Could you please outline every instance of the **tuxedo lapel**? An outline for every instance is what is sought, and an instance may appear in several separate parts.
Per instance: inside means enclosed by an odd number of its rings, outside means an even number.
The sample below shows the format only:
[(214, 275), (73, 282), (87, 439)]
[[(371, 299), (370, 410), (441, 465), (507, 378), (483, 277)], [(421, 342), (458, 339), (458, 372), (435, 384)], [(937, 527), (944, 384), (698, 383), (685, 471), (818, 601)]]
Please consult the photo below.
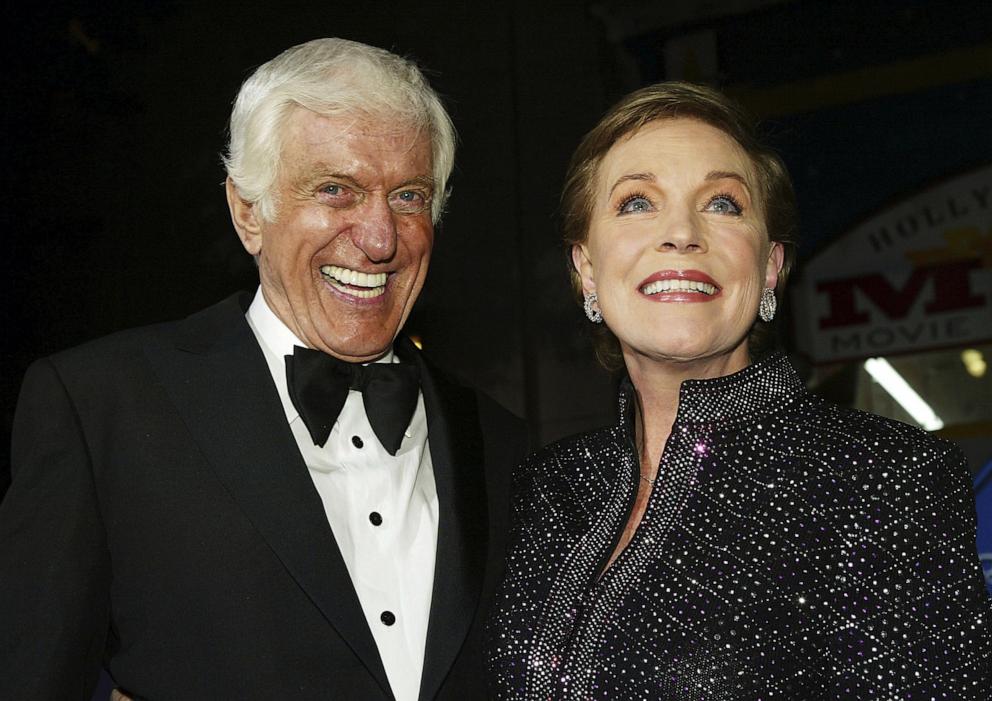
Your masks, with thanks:
[(147, 355), (209, 465), (291, 575), (373, 675), (388, 696), (390, 688), (377, 649), (345, 565), (327, 521), (321, 501), (297, 447), (260, 347), (244, 317), (248, 296), (233, 297), (183, 321), (173, 338), (163, 338), (146, 348)]
[(485, 470), (476, 401), (474, 393), (450, 383), (430, 369), (418, 352), (402, 347), (410, 341), (402, 339), (396, 343), (402, 356), (411, 353), (420, 365), (422, 390), (427, 414), (429, 444), (437, 489), (439, 519), (434, 581), (420, 699), (433, 699), (462, 646), (478, 606), (487, 555), (488, 516), (485, 489)]

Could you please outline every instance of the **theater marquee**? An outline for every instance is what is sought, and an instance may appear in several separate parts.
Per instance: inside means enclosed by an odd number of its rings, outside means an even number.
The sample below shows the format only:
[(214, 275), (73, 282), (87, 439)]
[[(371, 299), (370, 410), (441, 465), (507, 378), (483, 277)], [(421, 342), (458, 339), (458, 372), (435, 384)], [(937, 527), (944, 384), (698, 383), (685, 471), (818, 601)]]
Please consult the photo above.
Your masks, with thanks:
[(986, 166), (946, 181), (898, 202), (843, 235), (807, 263), (793, 293), (797, 345), (815, 364), (980, 343), (992, 339), (992, 166)]

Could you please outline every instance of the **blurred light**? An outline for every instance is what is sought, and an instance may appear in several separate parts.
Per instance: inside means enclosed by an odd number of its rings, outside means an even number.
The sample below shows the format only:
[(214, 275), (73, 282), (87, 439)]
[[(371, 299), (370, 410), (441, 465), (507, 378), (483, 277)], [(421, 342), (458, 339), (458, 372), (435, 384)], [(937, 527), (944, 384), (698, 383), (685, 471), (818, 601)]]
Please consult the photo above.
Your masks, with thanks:
[(987, 370), (987, 364), (981, 351), (974, 349), (967, 349), (961, 352), (961, 359), (969, 375), (976, 378), (980, 378), (984, 376)]
[(864, 362), (865, 369), (913, 418), (917, 422), (925, 429), (929, 431), (939, 430), (945, 425), (926, 402), (884, 358), (871, 358)]
[(417, 349), (421, 350), (423, 349), (423, 345), (421, 337), (416, 335), (410, 335), (410, 339)]

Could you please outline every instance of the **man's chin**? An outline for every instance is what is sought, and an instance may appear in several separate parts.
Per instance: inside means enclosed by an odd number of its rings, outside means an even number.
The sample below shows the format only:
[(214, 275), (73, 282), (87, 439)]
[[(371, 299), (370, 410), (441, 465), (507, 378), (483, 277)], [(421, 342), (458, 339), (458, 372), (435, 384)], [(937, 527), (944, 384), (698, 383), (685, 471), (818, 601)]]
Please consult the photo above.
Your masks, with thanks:
[(406, 315), (401, 308), (397, 308), (396, 301), (384, 295), (383, 303), (376, 305), (343, 303), (339, 298), (324, 300), (319, 311), (320, 316), (312, 316), (310, 322), (314, 338), (305, 339), (312, 347), (350, 362), (368, 362), (382, 356), (391, 350), (394, 340), (406, 319)]
[(380, 358), (391, 350), (395, 334), (391, 336), (383, 336), (380, 328), (375, 338), (363, 338), (350, 341), (344, 341), (339, 337), (328, 336), (327, 338), (334, 339), (334, 343), (319, 344), (318, 349), (347, 362), (371, 362)]

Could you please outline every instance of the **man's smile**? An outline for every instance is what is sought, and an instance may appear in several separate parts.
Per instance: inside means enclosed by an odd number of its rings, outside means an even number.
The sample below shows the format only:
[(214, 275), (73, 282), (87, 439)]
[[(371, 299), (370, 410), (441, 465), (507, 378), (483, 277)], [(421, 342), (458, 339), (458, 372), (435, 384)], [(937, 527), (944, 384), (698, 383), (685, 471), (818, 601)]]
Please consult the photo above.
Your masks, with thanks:
[(320, 267), (320, 272), (323, 278), (334, 288), (344, 293), (357, 297), (366, 299), (380, 296), (385, 292), (388, 273), (367, 273), (333, 265), (325, 265)]

